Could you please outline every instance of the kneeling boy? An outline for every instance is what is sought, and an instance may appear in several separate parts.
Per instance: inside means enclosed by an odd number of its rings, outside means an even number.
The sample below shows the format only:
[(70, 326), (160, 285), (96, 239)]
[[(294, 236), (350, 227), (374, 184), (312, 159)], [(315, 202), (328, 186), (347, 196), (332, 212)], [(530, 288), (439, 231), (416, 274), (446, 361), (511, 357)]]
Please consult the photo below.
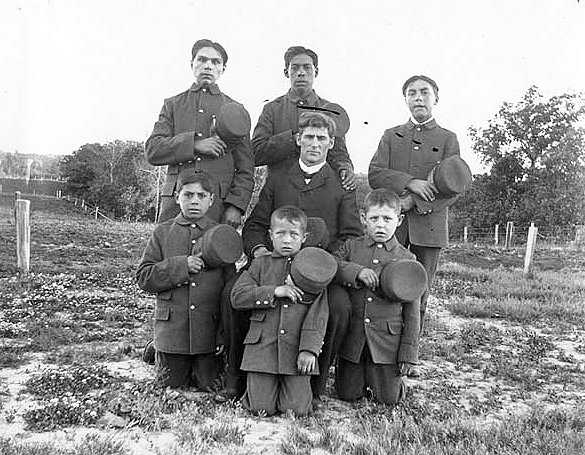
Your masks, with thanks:
[(379, 275), (385, 264), (398, 259), (415, 259), (414, 255), (400, 245), (394, 235), (404, 216), (400, 210), (400, 201), (396, 194), (385, 189), (377, 189), (368, 194), (360, 213), (365, 235), (347, 241), (334, 255), (338, 260), (338, 271), (335, 281), (348, 287), (352, 308), (349, 329), (340, 349), (336, 379), (338, 395), (343, 400), (354, 401), (365, 396), (366, 388), (370, 389), (376, 401), (392, 405), (398, 403), (405, 395), (405, 385), (401, 376), (407, 374), (412, 365), (418, 362), (419, 313), (420, 299), (412, 301), (395, 301), (383, 295), (380, 291)]
[(193, 255), (193, 248), (204, 232), (218, 223), (205, 216), (213, 201), (211, 177), (205, 173), (187, 170), (178, 176), (176, 200), (182, 210), (179, 215), (158, 225), (155, 229), (144, 252), (136, 274), (139, 286), (144, 290), (157, 293), (154, 342), (156, 348), (157, 382), (160, 386), (183, 387), (192, 386), (209, 391), (217, 389), (219, 384), (220, 356), (224, 348), (220, 322), (220, 295), (227, 277), (223, 267), (208, 269), (199, 252)]
[(270, 254), (255, 258), (248, 270), (243, 273), (235, 284), (231, 294), (232, 306), (236, 309), (251, 309), (250, 327), (244, 343), (245, 347), (241, 369), (247, 372), (247, 388), (242, 400), (244, 407), (252, 411), (260, 411), (270, 415), (291, 410), (298, 415), (307, 415), (311, 409), (312, 399), (310, 376), (318, 374), (317, 358), (323, 343), (328, 317), (327, 295), (325, 290), (312, 301), (303, 302), (303, 291), (293, 283), (289, 275), (292, 259), (299, 251), (306, 237), (307, 217), (303, 211), (293, 206), (284, 206), (275, 210), (271, 216), (269, 234), (275, 250)]

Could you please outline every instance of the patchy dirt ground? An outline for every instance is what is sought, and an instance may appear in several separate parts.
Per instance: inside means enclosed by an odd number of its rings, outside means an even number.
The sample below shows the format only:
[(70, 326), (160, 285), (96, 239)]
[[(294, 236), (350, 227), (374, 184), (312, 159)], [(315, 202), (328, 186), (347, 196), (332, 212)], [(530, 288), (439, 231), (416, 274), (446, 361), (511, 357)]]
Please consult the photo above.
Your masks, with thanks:
[[(204, 427), (230, 421), (244, 436), (230, 453), (269, 454), (282, 452), (281, 444), (295, 418), (287, 415), (270, 418), (253, 417), (236, 404), (219, 402), (210, 394), (155, 389), (152, 384), (153, 368), (140, 360), (141, 351), (151, 332), (151, 314), (155, 299), (135, 288), (132, 272), (153, 226), (145, 224), (96, 222), (80, 216), (73, 209), (57, 205), (50, 213), (39, 211), (33, 217), (32, 274), (26, 282), (15, 277), (13, 225), (8, 207), (0, 208), (0, 435), (26, 443), (50, 441), (64, 447), (72, 447), (88, 434), (98, 433), (123, 440), (129, 454), (165, 454), (181, 441), (179, 419)], [(481, 426), (539, 407), (572, 408), (585, 406), (585, 319), (516, 321), (495, 315), (489, 318), (464, 317), (453, 312), (453, 302), (477, 301), (476, 282), (491, 279), (481, 275), (482, 271), (502, 268), (516, 275), (523, 262), (523, 250), (502, 251), (495, 248), (454, 246), (445, 251), (437, 278), (435, 297), (429, 301), (429, 319), (420, 349), (422, 377), (408, 380), (409, 396), (399, 410), (416, 419), (428, 415), (440, 422), (454, 418), (470, 420)], [(328, 393), (311, 417), (299, 420), (302, 425), (347, 429), (356, 415), (395, 412), (365, 400), (354, 404), (336, 400), (331, 378)], [(536, 270), (582, 280), (585, 269), (585, 255), (576, 251), (548, 250), (536, 251)], [(228, 453), (220, 443), (212, 449), (217, 453)], [(581, 300), (585, 283), (576, 283)]]

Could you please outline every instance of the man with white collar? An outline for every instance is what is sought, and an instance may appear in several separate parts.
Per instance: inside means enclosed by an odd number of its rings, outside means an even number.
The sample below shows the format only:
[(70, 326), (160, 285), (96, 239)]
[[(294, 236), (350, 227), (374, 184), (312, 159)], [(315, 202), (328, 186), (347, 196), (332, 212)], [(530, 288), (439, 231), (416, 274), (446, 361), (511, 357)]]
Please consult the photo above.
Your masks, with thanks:
[(314, 81), (318, 74), (318, 56), (313, 50), (300, 46), (292, 46), (284, 54), (285, 69), (284, 74), (290, 81), (290, 88), (288, 92), (265, 105), (253, 133), (252, 140), (252, 148), (256, 166), (267, 165), (268, 175), (288, 170), (299, 158), (299, 147), (296, 138), (299, 116), (305, 108), (328, 108), (340, 111), (341, 116), (347, 119), (343, 125), (336, 120), (337, 128), (334, 144), (327, 155), (327, 161), (331, 167), (340, 177), (344, 188), (350, 190), (355, 188), (355, 177), (351, 160), (348, 153), (345, 141), (345, 135), (349, 126), (349, 119), (341, 106), (330, 102), (318, 95), (313, 88)]
[[(269, 235), (271, 213), (277, 208), (286, 205), (294, 205), (303, 210), (308, 217), (319, 217), (324, 220), (330, 235), (329, 251), (335, 251), (346, 239), (360, 236), (362, 231), (356, 199), (355, 190), (348, 191), (343, 188), (340, 178), (326, 161), (327, 155), (334, 145), (335, 137), (335, 124), (329, 116), (319, 112), (302, 112), (299, 119), (298, 133), (295, 139), (300, 149), (300, 158), (284, 173), (269, 174), (260, 194), (258, 202), (244, 226), (242, 234), (245, 251), (251, 258), (270, 253), (272, 248)], [(320, 375), (312, 378), (313, 394), (317, 397), (323, 394), (329, 368), (346, 333), (349, 320), (350, 303), (346, 291), (340, 285), (330, 285), (328, 289), (329, 295), (329, 320), (323, 348), (318, 360)]]
[(447, 246), (448, 236), (448, 207), (441, 203), (436, 211), (431, 209), (420, 212), (414, 202), (413, 194), (427, 202), (426, 207), (432, 207), (438, 191), (429, 176), (434, 167), (449, 156), (460, 154), (457, 136), (452, 132), (439, 126), (433, 116), (433, 109), (438, 101), (438, 86), (434, 80), (424, 75), (415, 75), (406, 80), (402, 88), (406, 103), (411, 113), (411, 118), (404, 124), (386, 130), (381, 139), (378, 148), (369, 165), (368, 177), (370, 186), (374, 189), (387, 188), (401, 195), (402, 208), (406, 213), (404, 221), (396, 232), (396, 236), (401, 243), (412, 251), (425, 268), (428, 276), (428, 288), (421, 298), (420, 317), (422, 331), (428, 295), (436, 269), (441, 248)]

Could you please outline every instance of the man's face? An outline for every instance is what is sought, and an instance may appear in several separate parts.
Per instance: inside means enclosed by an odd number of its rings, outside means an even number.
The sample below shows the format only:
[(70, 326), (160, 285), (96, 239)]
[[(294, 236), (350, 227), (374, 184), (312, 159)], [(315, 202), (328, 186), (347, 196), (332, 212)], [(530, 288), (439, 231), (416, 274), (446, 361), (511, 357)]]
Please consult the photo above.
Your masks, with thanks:
[(297, 135), (297, 143), (300, 147), (300, 157), (302, 162), (308, 166), (313, 166), (321, 163), (326, 160), (328, 151), (334, 146), (334, 138), (330, 138), (327, 128), (323, 127), (312, 127), (307, 127)]
[(270, 237), (275, 251), (281, 255), (286, 257), (291, 256), (297, 253), (306, 239), (306, 235), (299, 222), (291, 222), (285, 219), (281, 219), (275, 218), (269, 231)]
[(200, 219), (206, 214), (213, 202), (213, 195), (202, 187), (200, 183), (189, 183), (182, 186), (180, 192), (176, 196), (176, 201), (180, 206), (183, 216), (190, 219)]
[(360, 216), (366, 232), (366, 235), (374, 241), (381, 243), (388, 241), (394, 234), (397, 228), (402, 222), (404, 215), (397, 213), (397, 211), (387, 205), (370, 207), (366, 212), (361, 212)]
[(429, 119), (432, 115), (433, 108), (437, 103), (437, 99), (434, 91), (431, 85), (427, 82), (419, 79), (412, 82), (406, 89), (405, 99), (413, 118), (419, 122), (423, 122)]
[(315, 76), (317, 75), (317, 71), (313, 64), (312, 58), (305, 54), (299, 54), (291, 59), (288, 69), (288, 77), (290, 78), (291, 88), (300, 95), (303, 96), (310, 92), (312, 88)]
[(212, 47), (203, 47), (196, 54), (191, 63), (193, 73), (197, 82), (203, 84), (210, 85), (216, 82), (224, 71), (224, 63), (220, 53)]

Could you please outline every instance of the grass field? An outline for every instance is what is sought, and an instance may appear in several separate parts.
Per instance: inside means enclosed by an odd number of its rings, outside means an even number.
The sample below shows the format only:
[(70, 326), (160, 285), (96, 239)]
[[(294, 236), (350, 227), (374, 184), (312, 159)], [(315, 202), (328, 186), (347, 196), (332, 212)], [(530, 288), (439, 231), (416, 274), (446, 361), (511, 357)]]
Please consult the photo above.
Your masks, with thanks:
[(376, 454), (585, 454), (585, 253), (571, 250), (536, 250), (533, 277), (522, 277), (523, 251), (453, 246), (445, 250), (429, 307), (429, 320), (421, 344), (422, 378), (409, 381), (409, 394), (405, 402), (394, 409), (365, 400), (351, 405), (336, 399), (331, 382), (321, 406), (307, 419), (286, 415), (269, 418), (254, 417), (235, 403), (220, 403), (210, 394), (157, 389), (152, 385), (153, 368), (139, 361), (142, 348), (151, 333), (151, 314), (155, 299), (134, 286), (133, 270), (154, 225), (94, 221), (69, 204), (49, 198), (31, 198), (31, 273), (27, 282), (17, 277), (14, 224), (10, 197), (0, 199), (0, 455), (55, 454), (59, 455), (120, 454), (174, 455), (185, 454)]

